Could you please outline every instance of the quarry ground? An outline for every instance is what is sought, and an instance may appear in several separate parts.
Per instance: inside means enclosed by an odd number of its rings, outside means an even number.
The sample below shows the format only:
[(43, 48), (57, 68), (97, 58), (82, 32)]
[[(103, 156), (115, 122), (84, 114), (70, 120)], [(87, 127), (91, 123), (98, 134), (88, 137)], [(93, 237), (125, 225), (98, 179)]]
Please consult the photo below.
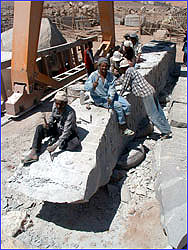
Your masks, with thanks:
[[(50, 112), (52, 103), (46, 102), (18, 119), (7, 124), (1, 128), (1, 174), (1, 213), (4, 227), (2, 230), (2, 244), (1, 248), (36, 249), (59, 249), (68, 248), (73, 249), (77, 248), (81, 249), (94, 248), (110, 249), (114, 248), (129, 249), (160, 249), (169, 248), (167, 239), (160, 224), (160, 209), (159, 204), (155, 197), (154, 187), (146, 188), (150, 190), (135, 197), (133, 193), (125, 194), (130, 197), (128, 202), (121, 202), (121, 190), (118, 185), (101, 187), (88, 204), (56, 204), (34, 200), (7, 188), (7, 181), (9, 177), (13, 175), (16, 168), (19, 165), (22, 154), (30, 148), (34, 132), (36, 127), (41, 121), (40, 111)], [(153, 183), (153, 178), (151, 173), (152, 165), (152, 150), (155, 145), (156, 141), (151, 139), (147, 140), (143, 143), (148, 150), (145, 161), (135, 169), (128, 172), (128, 176), (123, 182), (133, 185), (140, 176), (144, 182), (148, 179)], [(16, 241), (12, 242), (11, 233), (8, 231), (13, 223), (13, 217), (8, 217), (8, 213), (17, 211), (27, 213), (33, 223), (16, 237)], [(132, 28), (126, 30), (125, 26), (116, 25), (116, 44), (120, 44), (123, 34), (128, 32), (137, 31)], [(177, 43), (177, 51), (176, 62), (182, 62), (183, 54), (181, 50), (184, 43)], [(153, 39), (152, 36), (145, 35), (140, 37), (143, 44)], [(100, 42), (94, 42), (94, 51), (99, 47)], [(65, 38), (69, 39), (68, 34)], [(99, 30), (99, 27), (94, 28)], [(5, 119), (2, 116), (1, 120)], [(17, 227), (19, 228), (19, 221)]]

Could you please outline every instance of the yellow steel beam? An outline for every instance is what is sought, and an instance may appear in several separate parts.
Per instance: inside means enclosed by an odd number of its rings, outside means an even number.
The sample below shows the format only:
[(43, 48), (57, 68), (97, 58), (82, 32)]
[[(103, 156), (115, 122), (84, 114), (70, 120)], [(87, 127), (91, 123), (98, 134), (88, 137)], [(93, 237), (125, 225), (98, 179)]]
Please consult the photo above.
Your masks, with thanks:
[(98, 1), (99, 12), (100, 18), (100, 23), (102, 34), (102, 41), (108, 41), (110, 42), (110, 46), (113, 47), (115, 46), (115, 34), (114, 17), (114, 2), (112, 1)]
[(43, 1), (14, 1), (14, 12), (13, 35), (12, 55), (11, 70), (11, 74), (12, 86), (13, 90), (16, 83), (21, 83), (26, 85), (26, 90), (28, 94), (31, 92), (30, 89), (31, 86), (34, 82), (34, 72), (36, 61), (38, 44), (40, 29), (41, 20), (43, 8)]

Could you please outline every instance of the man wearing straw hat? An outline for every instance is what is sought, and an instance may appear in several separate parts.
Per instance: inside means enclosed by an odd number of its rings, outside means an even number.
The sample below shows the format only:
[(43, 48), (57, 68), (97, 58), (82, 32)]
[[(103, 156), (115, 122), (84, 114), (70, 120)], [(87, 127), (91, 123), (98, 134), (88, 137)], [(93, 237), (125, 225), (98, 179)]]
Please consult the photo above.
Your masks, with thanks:
[(42, 124), (37, 126), (33, 140), (32, 149), (29, 155), (24, 158), (24, 163), (30, 163), (38, 160), (38, 154), (40, 151), (43, 138), (51, 136), (51, 140), (47, 148), (50, 153), (54, 151), (58, 146), (62, 150), (73, 150), (80, 146), (80, 141), (78, 137), (77, 131), (76, 118), (76, 114), (73, 108), (68, 105), (68, 99), (66, 93), (63, 91), (58, 91), (54, 98), (54, 103), (52, 108), (52, 112), (49, 119), (49, 122), (42, 125)]

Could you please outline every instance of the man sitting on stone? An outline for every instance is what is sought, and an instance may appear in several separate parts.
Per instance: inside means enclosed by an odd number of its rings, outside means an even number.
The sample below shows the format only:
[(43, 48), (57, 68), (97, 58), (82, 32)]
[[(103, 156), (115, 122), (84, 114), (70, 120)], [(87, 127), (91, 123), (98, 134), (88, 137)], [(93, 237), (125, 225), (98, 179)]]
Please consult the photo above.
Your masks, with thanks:
[(130, 105), (127, 101), (127, 100), (117, 94), (115, 87), (115, 76), (109, 71), (108, 70), (108, 61), (106, 58), (102, 57), (98, 59), (98, 70), (94, 71), (89, 77), (85, 83), (84, 87), (86, 91), (90, 91), (91, 96), (94, 101), (95, 105), (105, 107), (103, 108), (108, 108), (112, 109), (116, 112), (118, 120), (119, 126), (123, 135), (131, 135), (135, 133), (131, 130), (127, 128), (126, 120), (126, 116), (130, 114)]
[(131, 34), (130, 35), (130, 39), (133, 45), (133, 48), (135, 53), (136, 59), (136, 63), (142, 62), (144, 60), (141, 58), (142, 50), (142, 46), (140, 42), (139, 44), (139, 40), (137, 34), (133, 33)]
[(110, 70), (114, 75), (114, 76), (118, 78), (120, 75), (119, 66), (120, 62), (123, 58), (122, 54), (118, 51), (116, 51), (112, 54), (114, 55), (110, 58)]
[(50, 153), (54, 151), (59, 145), (59, 149), (64, 150), (70, 150), (70, 151), (74, 150), (78, 147), (81, 146), (77, 131), (76, 118), (76, 114), (73, 108), (68, 105), (68, 100), (65, 91), (58, 91), (54, 98), (54, 103), (52, 108), (52, 112), (48, 123), (43, 125), (38, 125), (36, 129), (30, 154), (24, 159), (24, 163), (30, 163), (38, 160), (38, 154), (40, 151), (43, 138), (51, 136), (50, 144), (47, 149)]
[(123, 97), (125, 92), (128, 88), (136, 97), (141, 97), (147, 114), (152, 123), (160, 130), (162, 139), (166, 139), (171, 137), (171, 129), (162, 109), (156, 96), (154, 87), (148, 83), (144, 77), (136, 70), (132, 66), (131, 68), (127, 59), (121, 61), (120, 66), (123, 72), (122, 76), (118, 79), (118, 84), (120, 85), (121, 83), (122, 87), (120, 94)]
[(127, 40), (128, 41), (125, 41), (120, 52), (123, 54), (123, 57), (130, 61), (131, 66), (135, 66), (136, 60), (135, 53), (134, 51), (132, 42)]

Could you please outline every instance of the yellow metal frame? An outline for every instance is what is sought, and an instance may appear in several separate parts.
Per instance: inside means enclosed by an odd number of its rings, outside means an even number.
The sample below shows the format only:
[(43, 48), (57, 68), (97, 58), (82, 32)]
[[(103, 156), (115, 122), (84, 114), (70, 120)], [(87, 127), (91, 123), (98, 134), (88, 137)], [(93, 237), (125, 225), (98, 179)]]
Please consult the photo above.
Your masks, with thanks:
[[(39, 101), (43, 91), (40, 90), (48, 86), (58, 88), (62, 87), (62, 83), (50, 77), (48, 74), (46, 75), (40, 72), (36, 63), (40, 29), (43, 7), (43, 1), (14, 1), (14, 12), (13, 35), (11, 70), (11, 78), (13, 94), (7, 101), (5, 105), (8, 113), (11, 115), (16, 115), (20, 110), (24, 110), (28, 108)], [(114, 5), (113, 1), (98, 1), (99, 12), (100, 16), (100, 22), (102, 34), (102, 43), (96, 55), (102, 56), (106, 56), (111, 47), (115, 45), (114, 11)], [(73, 47), (73, 54), (76, 58), (77, 54), (76, 49)], [(41, 88), (36, 89), (36, 84), (41, 83)], [(67, 51), (70, 52), (70, 62), (72, 59), (70, 50)], [(77, 75), (84, 74), (84, 69), (83, 71)], [(78, 60), (76, 60), (76, 66), (78, 65)], [(74, 79), (78, 76), (75, 74)], [(59, 55), (60, 60), (62, 55)], [(82, 46), (81, 45), (83, 51), (83, 44)]]

